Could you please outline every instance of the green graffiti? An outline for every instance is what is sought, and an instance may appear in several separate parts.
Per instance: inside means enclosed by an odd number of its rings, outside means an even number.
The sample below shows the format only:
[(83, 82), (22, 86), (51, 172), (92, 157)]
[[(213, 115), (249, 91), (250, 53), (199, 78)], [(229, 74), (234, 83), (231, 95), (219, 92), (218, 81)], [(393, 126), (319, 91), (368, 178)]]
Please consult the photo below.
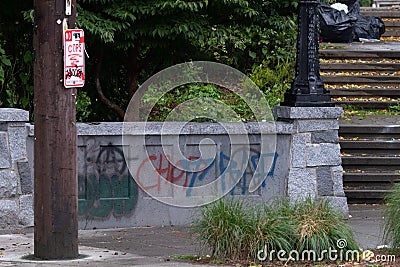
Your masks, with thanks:
[(89, 175), (87, 178), (79, 176), (78, 181), (79, 190), (78, 191), (78, 215), (87, 219), (104, 219), (109, 217), (112, 215), (117, 218), (128, 217), (132, 214), (136, 206), (138, 190), (137, 185), (131, 175), (112, 175), (114, 176), (102, 175), (98, 176), (94, 175)]

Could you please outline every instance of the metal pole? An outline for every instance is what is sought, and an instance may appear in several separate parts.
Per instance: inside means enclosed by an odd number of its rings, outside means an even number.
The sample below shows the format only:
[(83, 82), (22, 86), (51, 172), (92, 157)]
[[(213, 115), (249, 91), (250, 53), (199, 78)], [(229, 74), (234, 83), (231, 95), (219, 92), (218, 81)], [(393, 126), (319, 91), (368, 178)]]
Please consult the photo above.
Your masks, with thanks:
[[(63, 20), (67, 19), (70, 28), (75, 28), (76, 6), (76, 0), (56, 0), (50, 1), (34, 0), (35, 15), (34, 36), (35, 61), (34, 68), (34, 156), (34, 256), (44, 259), (59, 259), (76, 258), (78, 254), (78, 247), (77, 198), (78, 194), (77, 179), (77, 141), (76, 118), (76, 89), (65, 89), (63, 85), (64, 74), (63, 65)], [(72, 12), (70, 16), (65, 15), (66, 6), (70, 3), (72, 7)]]
[(324, 88), (323, 82), (320, 76), (319, 53), (319, 39), (318, 20), (317, 7), (320, 1), (314, 0), (300, 0), (298, 15), (298, 30), (297, 43), (296, 66), (296, 75), (291, 87), (285, 94), (284, 101), (281, 105), (284, 106), (298, 106), (309, 107), (313, 106), (324, 107), (330, 107), (334, 106), (334, 103), (330, 101), (330, 96), (329, 91)]

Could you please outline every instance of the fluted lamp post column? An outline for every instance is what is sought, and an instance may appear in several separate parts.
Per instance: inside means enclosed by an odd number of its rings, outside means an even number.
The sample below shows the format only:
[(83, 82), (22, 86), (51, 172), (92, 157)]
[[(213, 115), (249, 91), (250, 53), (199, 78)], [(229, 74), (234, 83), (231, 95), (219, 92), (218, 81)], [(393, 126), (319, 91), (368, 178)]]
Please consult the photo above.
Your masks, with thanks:
[(333, 107), (335, 103), (331, 102), (331, 98), (328, 90), (324, 88), (324, 84), (320, 76), (319, 51), (319, 35), (317, 7), (320, 1), (314, 0), (300, 0), (299, 4), (298, 19), (298, 33), (297, 42), (296, 65), (296, 71), (295, 78), (290, 89), (285, 93), (284, 101), (280, 106), (305, 107)]

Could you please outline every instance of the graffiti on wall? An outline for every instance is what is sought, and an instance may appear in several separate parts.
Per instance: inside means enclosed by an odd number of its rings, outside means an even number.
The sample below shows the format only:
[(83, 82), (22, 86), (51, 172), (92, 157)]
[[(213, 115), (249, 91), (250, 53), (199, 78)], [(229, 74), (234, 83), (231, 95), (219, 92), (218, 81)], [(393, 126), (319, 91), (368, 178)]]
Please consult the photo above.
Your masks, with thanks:
[[(149, 189), (158, 190), (167, 197), (172, 196), (173, 192), (166, 190), (168, 184), (173, 184), (181, 186), (185, 196), (189, 198), (193, 196), (194, 189), (212, 182), (218, 178), (222, 190), (227, 189), (230, 195), (261, 195), (261, 188), (253, 192), (249, 192), (249, 185), (252, 178), (257, 175), (261, 177), (262, 183), (260, 187), (265, 188), (269, 181), (263, 178), (273, 179), (278, 157), (278, 153), (261, 153), (257, 146), (252, 146), (249, 152), (239, 150), (240, 156), (233, 159), (226, 149), (220, 149), (214, 158), (200, 158), (198, 152), (187, 152), (188, 156), (180, 160), (174, 160), (174, 156), (163, 152), (161, 145), (157, 145), (133, 159), (137, 163), (135, 172), (130, 173), (125, 160), (122, 146), (103, 142), (97, 137), (85, 137), (83, 144), (79, 148), (79, 205), (78, 211), (81, 220), (106, 220), (111, 217), (120, 218), (129, 218), (134, 214), (138, 200), (138, 187), (145, 191)], [(225, 186), (225, 181), (229, 175), (235, 176), (236, 183), (233, 188)]]
[(128, 217), (132, 215), (136, 206), (138, 190), (137, 185), (127, 168), (121, 146), (111, 144), (101, 145), (90, 139), (86, 145), (79, 147), (79, 157), (78, 194), (78, 213), (80, 217), (88, 220), (109, 218), (111, 215), (117, 218)]
[[(237, 175), (237, 184), (230, 192), (231, 195), (249, 195), (249, 185), (251, 178), (256, 175), (267, 178), (273, 178), (278, 157), (278, 153), (266, 153), (262, 154), (258, 151), (252, 148), (250, 156), (243, 154), (243, 158), (249, 159), (248, 161), (238, 162), (232, 161), (228, 155), (221, 151), (217, 158), (201, 159), (197, 156), (190, 156), (186, 159), (173, 162), (170, 155), (162, 153), (152, 154), (142, 160), (135, 174), (135, 178), (142, 189), (147, 190), (156, 188), (159, 192), (164, 184), (171, 183), (182, 186), (186, 193), (187, 198), (191, 196), (192, 188), (212, 182), (217, 177), (221, 177), (222, 190), (225, 190), (224, 185), (224, 180), (227, 175)], [(239, 171), (239, 164), (248, 164), (243, 173)], [(265, 162), (273, 157), (272, 164), (269, 168)], [(157, 178), (150, 179), (151, 183), (149, 185), (149, 175)], [(260, 187), (266, 187), (265, 179)], [(153, 169), (153, 173), (148, 172)], [(258, 172), (255, 171), (259, 167)]]

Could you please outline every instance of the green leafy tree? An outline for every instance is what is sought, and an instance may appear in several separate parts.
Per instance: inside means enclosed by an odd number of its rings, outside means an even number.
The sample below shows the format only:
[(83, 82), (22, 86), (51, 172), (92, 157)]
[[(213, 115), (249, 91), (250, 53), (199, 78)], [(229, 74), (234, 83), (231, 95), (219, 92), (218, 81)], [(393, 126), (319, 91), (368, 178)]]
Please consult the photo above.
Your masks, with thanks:
[[(203, 60), (218, 61), (232, 66), (246, 73), (251, 73), (255, 65), (267, 62), (269, 68), (273, 68), (278, 63), (294, 56), (295, 24), (294, 16), (298, 0), (272, 0), (268, 1), (242, 0), (194, 0), (190, 1), (174, 0), (79, 0), (78, 5), (78, 26), (86, 31), (86, 47), (89, 57), (86, 64), (86, 86), (79, 91), (77, 103), (79, 120), (117, 120), (123, 118), (125, 107), (142, 82), (158, 71), (177, 63), (193, 60)], [(32, 45), (33, 21), (33, 1), (17, 0), (1, 0), (0, 5), (0, 103), (2, 107), (17, 107), (27, 109), (33, 114), (33, 66), (34, 54)]]
[[(78, 9), (78, 24), (88, 32), (87, 47), (90, 57), (88, 81), (87, 85), (89, 92), (96, 91), (98, 101), (92, 101), (94, 105), (102, 103), (115, 112), (121, 120), (124, 115), (124, 109), (140, 84), (154, 73), (173, 64), (191, 60), (210, 60), (225, 63), (245, 72), (251, 71), (253, 65), (267, 58), (272, 65), (281, 59), (286, 59), (289, 53), (293, 52), (294, 32), (295, 25), (293, 17), (298, 1), (267, 1), (223, 0), (210, 1), (206, 0), (187, 1), (175, 0), (149, 0), (145, 1), (109, 0), (81, 0)], [(111, 119), (110, 113), (100, 116), (106, 119)]]
[(4, 0), (0, 2), (0, 107), (16, 107), (28, 110), (33, 114), (33, 68), (32, 23), (26, 19), (30, 13), (25, 11), (31, 10), (34, 4), (29, 1), (18, 0), (14, 1)]

